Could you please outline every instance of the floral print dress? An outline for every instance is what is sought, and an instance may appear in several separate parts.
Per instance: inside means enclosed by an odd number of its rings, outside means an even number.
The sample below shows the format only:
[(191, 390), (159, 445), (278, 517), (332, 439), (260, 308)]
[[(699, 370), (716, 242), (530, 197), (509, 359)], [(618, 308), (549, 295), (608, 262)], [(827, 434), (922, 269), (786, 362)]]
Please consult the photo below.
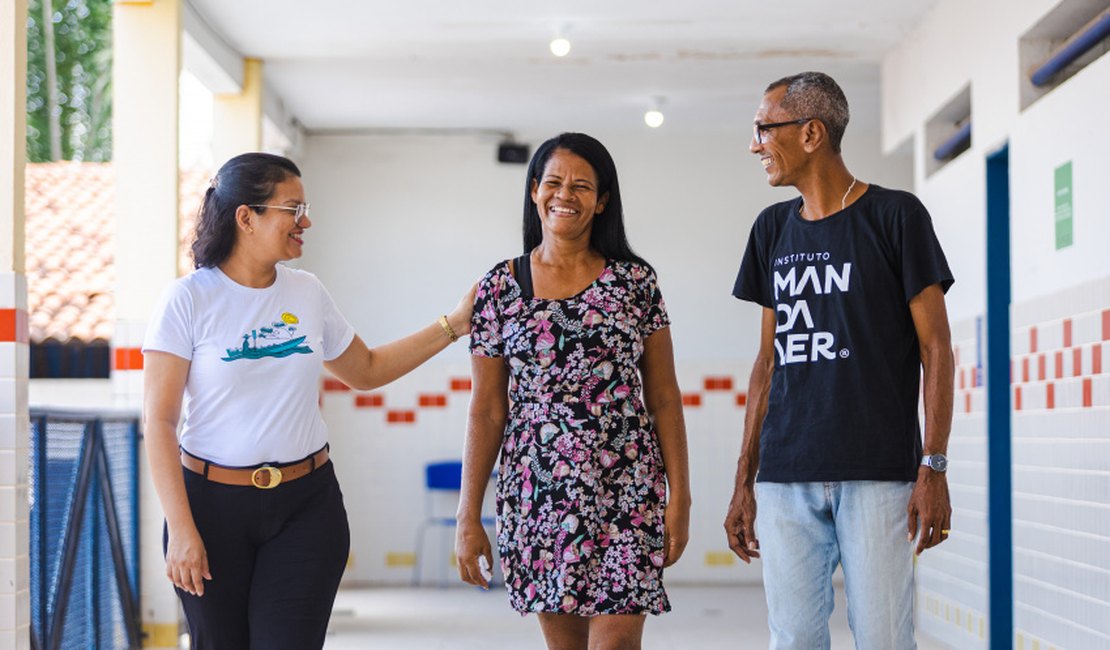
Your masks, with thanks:
[(642, 403), (639, 367), (645, 337), (670, 324), (654, 273), (642, 264), (609, 260), (600, 276), (585, 290), (567, 299), (524, 298), (507, 262), (500, 263), (478, 283), (470, 341), (472, 355), (504, 358), (510, 374), (510, 409), (502, 444), (497, 490), (497, 543), (511, 605), (519, 612), (548, 612), (580, 615), (661, 613), (671, 609), (663, 584), (663, 518), (666, 484), (658, 437)]

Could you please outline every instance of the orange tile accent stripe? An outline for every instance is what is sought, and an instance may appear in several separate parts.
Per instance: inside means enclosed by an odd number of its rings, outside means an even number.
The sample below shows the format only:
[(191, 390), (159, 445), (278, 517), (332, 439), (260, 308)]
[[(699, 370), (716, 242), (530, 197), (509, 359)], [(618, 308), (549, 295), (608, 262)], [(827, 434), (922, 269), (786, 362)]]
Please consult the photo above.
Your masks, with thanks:
[(1022, 410), (1022, 397), (1021, 386), (1016, 386), (1014, 396), (1014, 410), (1018, 411)]
[(960, 368), (957, 374), (958, 376), (958, 388), (961, 390), (965, 388), (965, 377), (966, 369)]
[(418, 398), (418, 406), (426, 408), (431, 407), (436, 408), (447, 407), (447, 396), (444, 394), (421, 394)]
[(1102, 313), (1102, 340), (1110, 340), (1110, 309), (1104, 309)]
[(720, 376), (716, 377), (708, 377), (704, 378), (704, 389), (707, 391), (731, 391), (733, 387), (733, 381), (732, 377), (726, 376)]
[(1030, 366), (1029, 357), (1024, 357), (1022, 360), (1022, 382), (1028, 383), (1030, 379)]
[(1092, 374), (1102, 374), (1102, 345), (1097, 343), (1092, 347)]
[(28, 343), (29, 339), (28, 319), (26, 310), (13, 308), (11, 309), (0, 309), (0, 342), (7, 342)]
[(1029, 347), (1031, 353), (1037, 352), (1037, 329), (1035, 326), (1030, 328), (1029, 339)]
[(352, 389), (341, 381), (333, 378), (329, 378), (323, 380), (323, 390), (327, 392), (342, 392), (349, 391)]
[(1093, 402), (1092, 397), (1092, 379), (1088, 377), (1083, 379), (1082, 386), (1082, 393), (1083, 407), (1091, 407)]
[(143, 356), (140, 348), (116, 348), (114, 352), (114, 361), (113, 370), (123, 371), (130, 370), (143, 370)]
[(387, 423), (415, 423), (416, 419), (416, 412), (411, 410), (392, 410), (387, 412)]
[(378, 408), (384, 406), (384, 396), (381, 394), (368, 394), (366, 395), (357, 395), (355, 399), (355, 406), (362, 408)]
[(1064, 319), (1063, 324), (1063, 347), (1072, 347), (1072, 320), (1070, 319)]
[(1073, 377), (1079, 377), (1082, 373), (1082, 352), (1081, 348), (1073, 348)]
[(1046, 384), (1046, 409), (1055, 409), (1055, 395), (1054, 384), (1050, 382)]
[(700, 407), (702, 404), (701, 395), (696, 393), (684, 393), (682, 396), (682, 402), (683, 406), (694, 407)]
[(450, 381), (450, 391), (468, 391), (472, 390), (472, 380), (469, 378), (452, 378)]
[(967, 392), (965, 395), (965, 413), (971, 413), (972, 406), (972, 402), (971, 393)]
[(746, 407), (747, 397), (746, 393), (738, 393), (736, 396), (736, 402), (737, 406), (742, 407)]
[(1055, 378), (1059, 379), (1063, 377), (1063, 350), (1058, 350), (1055, 354)]
[(1046, 378), (1046, 362), (1044, 354), (1040, 354), (1037, 361), (1038, 375), (1038, 381), (1044, 381)]

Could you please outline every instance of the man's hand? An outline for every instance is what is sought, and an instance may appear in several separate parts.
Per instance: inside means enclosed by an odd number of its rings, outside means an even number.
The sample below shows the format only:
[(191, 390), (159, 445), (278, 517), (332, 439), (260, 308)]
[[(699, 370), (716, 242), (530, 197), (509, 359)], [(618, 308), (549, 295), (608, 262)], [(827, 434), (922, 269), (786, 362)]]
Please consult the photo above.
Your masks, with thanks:
[(951, 507), (946, 475), (924, 466), (919, 469), (919, 474), (908, 504), (908, 540), (912, 541), (915, 535), (920, 532), (915, 554), (920, 555), (924, 550), (939, 544), (947, 539), (951, 524)]
[(760, 558), (759, 543), (755, 535), (756, 502), (753, 487), (749, 485), (738, 485), (730, 502), (724, 525), (730, 549), (743, 561), (750, 564), (752, 558)]

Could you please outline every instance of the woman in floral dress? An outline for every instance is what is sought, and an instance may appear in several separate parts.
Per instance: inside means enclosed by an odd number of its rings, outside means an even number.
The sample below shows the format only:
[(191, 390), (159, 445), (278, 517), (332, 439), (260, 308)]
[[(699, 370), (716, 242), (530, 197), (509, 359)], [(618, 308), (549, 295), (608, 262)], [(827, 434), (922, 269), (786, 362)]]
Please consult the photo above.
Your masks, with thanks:
[(523, 614), (537, 612), (549, 648), (639, 647), (646, 613), (659, 614), (671, 608), (661, 581), (664, 568), (679, 559), (688, 538), (690, 500), (685, 429), (673, 361), (668, 315), (652, 267), (632, 252), (625, 237), (615, 165), (602, 143), (584, 134), (565, 133), (542, 144), (529, 165), (524, 211), (524, 256), (497, 264), (479, 283), (472, 322), (471, 345), (474, 386), (467, 434), (457, 542), (460, 576), (466, 582), (487, 588), (489, 574), (479, 564), (492, 561), (490, 544), (480, 521), (481, 496), (498, 456), (498, 549), (512, 607)]

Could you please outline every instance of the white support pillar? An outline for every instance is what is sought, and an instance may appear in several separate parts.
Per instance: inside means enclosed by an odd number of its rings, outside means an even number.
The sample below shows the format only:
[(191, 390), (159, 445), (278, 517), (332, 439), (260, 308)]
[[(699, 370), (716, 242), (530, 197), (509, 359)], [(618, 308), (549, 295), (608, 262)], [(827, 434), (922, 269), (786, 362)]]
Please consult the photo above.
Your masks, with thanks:
[[(116, 0), (113, 17), (113, 102), (114, 124), (113, 162), (117, 177), (116, 290), (117, 323), (113, 341), (113, 394), (117, 406), (139, 409), (142, 403), (142, 357), (139, 351), (149, 315), (161, 293), (177, 275), (179, 178), (178, 159), (179, 80), (182, 56), (182, 0)], [(179, 604), (165, 573), (161, 547), (162, 515), (144, 458), (141, 464), (140, 500), (141, 612), (145, 647), (168, 648), (178, 646)]]
[(0, 648), (29, 649), (30, 580), (27, 481), (29, 439), (28, 388), (29, 355), (24, 250), (24, 185), (26, 110), (26, 36), (27, 0), (0, 0)]
[(262, 61), (247, 57), (243, 62), (243, 80), (241, 92), (233, 94), (215, 94), (213, 104), (213, 138), (212, 147), (214, 164), (219, 166), (232, 157), (241, 153), (260, 150), (262, 142), (262, 104), (263, 100)]

